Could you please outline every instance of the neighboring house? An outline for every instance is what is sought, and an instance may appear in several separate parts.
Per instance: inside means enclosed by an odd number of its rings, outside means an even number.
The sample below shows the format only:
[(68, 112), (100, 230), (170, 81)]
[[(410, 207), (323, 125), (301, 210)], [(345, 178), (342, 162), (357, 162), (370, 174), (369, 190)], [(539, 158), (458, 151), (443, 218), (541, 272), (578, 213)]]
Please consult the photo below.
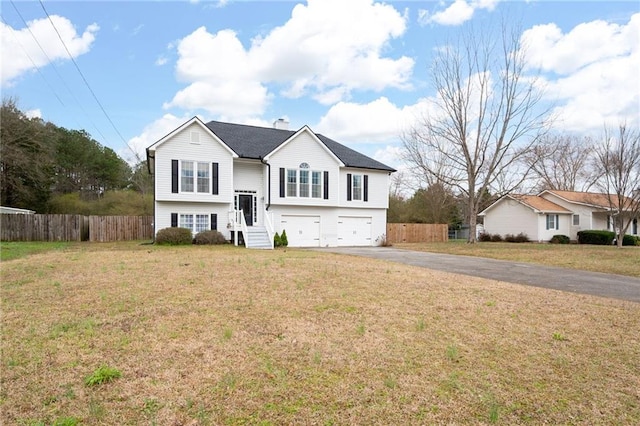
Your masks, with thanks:
[(35, 214), (35, 211), (26, 209), (9, 207), (4, 206), (0, 206), (0, 214)]
[[(501, 235), (525, 233), (532, 241), (548, 241), (556, 234), (569, 236), (571, 240), (577, 240), (577, 233), (582, 230), (614, 230), (611, 218), (612, 210), (607, 194), (598, 193), (546, 190), (537, 195), (520, 195), (512, 194), (502, 197), (479, 214), (484, 218), (485, 233)], [(627, 234), (638, 235), (638, 218), (635, 218), (628, 230)]]
[(286, 231), (290, 247), (327, 246), (374, 246), (382, 240), (386, 232), (386, 215), (388, 204), (388, 178), (394, 169), (342, 145), (304, 126), (296, 131), (287, 130), (288, 124), (285, 120), (275, 121), (273, 129), (212, 121), (206, 124), (194, 117), (146, 149), (149, 169), (155, 176), (155, 230), (177, 226), (191, 229), (194, 234), (203, 230), (216, 229), (235, 242), (244, 240), (246, 247), (273, 248), (273, 233)]

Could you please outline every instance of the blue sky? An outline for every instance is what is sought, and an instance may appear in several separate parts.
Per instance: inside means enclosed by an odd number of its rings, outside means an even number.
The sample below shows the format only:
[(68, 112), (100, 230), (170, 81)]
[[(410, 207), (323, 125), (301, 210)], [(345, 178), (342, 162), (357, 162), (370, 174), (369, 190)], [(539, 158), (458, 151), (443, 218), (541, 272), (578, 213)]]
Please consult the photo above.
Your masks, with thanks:
[(514, 1), (482, 0), (378, 2), (367, 0), (249, 1), (38, 1), (1, 0), (1, 88), (3, 98), (14, 97), (23, 111), (66, 128), (83, 129), (131, 162), (134, 151), (143, 156), (144, 149), (191, 117), (267, 126), (283, 116), (294, 130), (304, 125), (394, 167), (403, 168), (398, 156), (401, 132), (409, 127), (435, 94), (430, 86), (428, 69), (432, 52), (467, 25), (488, 25), (506, 14), (519, 21), (530, 44), (530, 62), (541, 66), (551, 100), (555, 101), (558, 131), (592, 134), (602, 130), (603, 124), (640, 123), (640, 3), (636, 1)]

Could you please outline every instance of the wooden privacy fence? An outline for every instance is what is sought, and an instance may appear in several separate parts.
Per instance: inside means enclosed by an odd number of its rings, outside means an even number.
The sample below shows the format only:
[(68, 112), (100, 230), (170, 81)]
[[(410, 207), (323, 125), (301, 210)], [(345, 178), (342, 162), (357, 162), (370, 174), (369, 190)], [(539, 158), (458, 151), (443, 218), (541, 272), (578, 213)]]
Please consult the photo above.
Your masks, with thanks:
[(102, 242), (153, 239), (153, 216), (94, 216), (43, 214), (0, 214), (0, 240), (5, 241), (83, 241)]
[(153, 216), (89, 216), (89, 241), (94, 242), (99, 242), (122, 241), (152, 239), (154, 234), (153, 225)]
[(388, 223), (386, 236), (388, 244), (398, 243), (443, 242), (448, 242), (448, 224), (429, 224), (407, 223)]

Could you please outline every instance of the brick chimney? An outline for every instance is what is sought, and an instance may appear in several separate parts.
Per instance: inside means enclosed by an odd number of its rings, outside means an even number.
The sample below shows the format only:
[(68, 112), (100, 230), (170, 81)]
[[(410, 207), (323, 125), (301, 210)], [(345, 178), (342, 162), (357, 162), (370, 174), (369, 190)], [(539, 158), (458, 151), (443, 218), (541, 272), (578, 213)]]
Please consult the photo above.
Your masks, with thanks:
[(282, 118), (280, 118), (275, 121), (274, 120), (273, 126), (275, 129), (284, 130), (288, 130), (289, 128), (289, 123), (286, 119)]

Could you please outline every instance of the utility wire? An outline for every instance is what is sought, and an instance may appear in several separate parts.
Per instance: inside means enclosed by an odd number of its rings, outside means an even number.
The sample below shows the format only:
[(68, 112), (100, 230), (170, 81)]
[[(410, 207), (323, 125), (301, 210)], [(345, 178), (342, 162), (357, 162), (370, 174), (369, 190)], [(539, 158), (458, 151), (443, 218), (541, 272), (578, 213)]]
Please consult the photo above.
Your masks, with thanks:
[[(47, 59), (49, 63), (64, 86), (80, 108), (99, 135), (106, 141), (106, 138), (84, 108), (74, 93), (67, 84), (55, 65), (55, 63), (49, 56), (35, 35), (15, 4), (13, 0), (10, 1), (13, 7), (33, 39)], [(14, 36), (23, 49), (24, 51), (45, 81), (49, 84), (37, 65), (35, 63), (28, 53), (26, 49), (20, 42), (18, 38), (15, 34), (15, 30), (5, 22), (6, 25), (12, 28)], [(53, 87), (50, 85), (55, 96), (59, 99), (63, 106), (67, 107), (62, 101)], [(76, 123), (82, 128), (80, 124), (76, 119)]]
[(137, 161), (141, 161), (139, 155), (131, 148), (122, 135), (101, 103), (93, 90), (82, 72), (79, 67), (77, 63), (71, 54), (66, 44), (60, 34), (57, 28), (53, 22), (44, 5), (42, 0), (38, 0), (44, 12), (59, 38), (67, 53), (88, 89), (104, 114), (107, 119), (116, 132), (123, 142), (129, 149), (132, 153)]
[(64, 103), (53, 87), (43, 74), (38, 66), (29, 54), (26, 48), (24, 47), (15, 33), (15, 31), (6, 21), (3, 16), (0, 15), (0, 18), (7, 27), (11, 29), (12, 34), (16, 40), (16, 41), (20, 46), (38, 73), (49, 87), (62, 106), (67, 107)]

